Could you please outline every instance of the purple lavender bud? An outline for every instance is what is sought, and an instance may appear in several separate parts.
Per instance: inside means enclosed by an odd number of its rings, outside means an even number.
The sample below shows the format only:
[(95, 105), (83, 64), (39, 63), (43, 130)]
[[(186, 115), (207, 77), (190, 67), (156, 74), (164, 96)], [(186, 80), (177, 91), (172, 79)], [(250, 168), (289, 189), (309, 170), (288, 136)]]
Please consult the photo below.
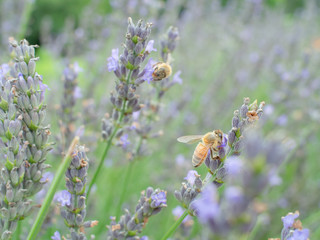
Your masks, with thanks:
[(239, 120), (240, 121), (238, 116), (235, 115), (232, 120), (232, 127), (234, 128), (238, 128), (239, 124)]
[(30, 60), (28, 64), (28, 75), (30, 76), (34, 76), (36, 68), (36, 64), (34, 60)]
[(176, 199), (181, 202), (182, 200), (182, 196), (180, 192), (176, 190), (174, 193)]
[(135, 46), (134, 50), (137, 55), (138, 55), (142, 52), (143, 48), (143, 44), (140, 42), (138, 42)]
[(241, 118), (246, 118), (247, 117), (248, 109), (248, 105), (243, 104), (240, 109), (240, 114)]

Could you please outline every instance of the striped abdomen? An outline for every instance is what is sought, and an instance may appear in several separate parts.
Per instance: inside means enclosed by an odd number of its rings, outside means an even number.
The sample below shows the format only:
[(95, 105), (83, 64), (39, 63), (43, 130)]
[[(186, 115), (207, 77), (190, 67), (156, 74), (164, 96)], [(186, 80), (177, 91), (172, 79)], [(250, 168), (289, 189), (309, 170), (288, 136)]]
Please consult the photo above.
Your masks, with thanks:
[(201, 165), (207, 156), (208, 152), (210, 148), (210, 144), (209, 146), (204, 145), (201, 141), (197, 146), (194, 152), (192, 159), (192, 163), (194, 167), (197, 167)]

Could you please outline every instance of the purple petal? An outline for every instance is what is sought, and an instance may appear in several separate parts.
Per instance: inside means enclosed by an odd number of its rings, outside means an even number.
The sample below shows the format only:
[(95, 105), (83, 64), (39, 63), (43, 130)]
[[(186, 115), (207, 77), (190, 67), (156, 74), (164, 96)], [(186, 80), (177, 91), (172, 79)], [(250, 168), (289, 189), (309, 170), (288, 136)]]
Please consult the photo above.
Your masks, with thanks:
[(108, 63), (107, 65), (108, 69), (109, 72), (116, 71), (119, 67), (119, 50), (118, 48), (116, 49), (112, 49), (112, 52), (111, 57), (110, 57), (107, 59)]
[(59, 232), (57, 230), (51, 238), (53, 240), (61, 240), (61, 236)]
[(154, 42), (154, 40), (150, 40), (147, 45), (145, 49), (145, 52), (152, 53), (150, 52), (155, 51), (156, 53), (157, 49), (153, 48)]
[(287, 229), (292, 227), (293, 224), (295, 219), (299, 217), (299, 213), (297, 212), (293, 213), (289, 213), (287, 216), (283, 217), (282, 216), (282, 221), (285, 229), (286, 227)]

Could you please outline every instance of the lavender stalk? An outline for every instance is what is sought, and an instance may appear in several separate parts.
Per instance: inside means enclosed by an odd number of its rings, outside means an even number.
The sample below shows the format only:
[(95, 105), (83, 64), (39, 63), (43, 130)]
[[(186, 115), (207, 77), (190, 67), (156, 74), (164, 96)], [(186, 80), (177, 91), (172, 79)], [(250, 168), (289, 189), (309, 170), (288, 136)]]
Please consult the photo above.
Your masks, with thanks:
[(85, 240), (87, 239), (84, 232), (84, 228), (88, 228), (97, 225), (98, 221), (84, 221), (86, 214), (86, 203), (85, 199), (86, 191), (87, 173), (89, 164), (86, 156), (84, 146), (77, 146), (73, 154), (70, 166), (68, 168), (65, 174), (66, 178), (66, 186), (68, 191), (66, 193), (69, 199), (68, 204), (65, 204), (65, 209), (61, 210), (61, 214), (64, 219), (66, 224), (70, 230), (71, 238), (72, 240), (76, 240), (80, 239)]
[(0, 166), (1, 166), (0, 185), (0, 207), (1, 211), (0, 230), (0, 240), (11, 239), (13, 233), (16, 229), (18, 221), (23, 219), (30, 214), (32, 200), (25, 198), (26, 190), (23, 183), (25, 173), (26, 155), (26, 151), (28, 143), (23, 141), (21, 129), (22, 129), (22, 117), (17, 111), (14, 101), (14, 96), (11, 84), (6, 75), (0, 75), (1, 84), (0, 93), (1, 97), (0, 108), (0, 137), (1, 135), (0, 146), (1, 151), (0, 155), (1, 159)]
[(131, 214), (127, 209), (125, 215), (120, 216), (120, 220), (117, 224), (115, 217), (111, 217), (111, 222), (108, 227), (109, 229), (107, 237), (108, 240), (125, 240), (123, 239), (132, 240), (137, 240), (145, 238), (143, 237), (141, 238), (137, 235), (140, 234), (148, 219), (152, 216), (159, 213), (162, 209), (167, 206), (166, 192), (162, 190), (158, 189), (154, 190), (152, 187), (148, 187), (146, 190), (141, 192), (141, 196), (139, 202), (136, 207), (134, 214)]
[(152, 80), (153, 69), (150, 60), (144, 69), (140, 72), (140, 66), (149, 54), (152, 48), (153, 43), (151, 41), (147, 42), (151, 32), (151, 23), (143, 24), (142, 20), (139, 20), (137, 24), (133, 24), (132, 19), (129, 17), (125, 44), (124, 45), (124, 51), (122, 55), (118, 56), (118, 49), (112, 49), (112, 55), (108, 60), (108, 70), (114, 72), (117, 78), (116, 85), (116, 93), (111, 93), (111, 102), (114, 106), (112, 115), (112, 119), (108, 118), (103, 120), (102, 135), (105, 140), (107, 140), (107, 144), (89, 186), (87, 194), (87, 201), (89, 197), (92, 187), (96, 181), (99, 174), (102, 168), (103, 163), (108, 153), (113, 141), (114, 137), (120, 137), (123, 133), (123, 127), (122, 122), (126, 123), (130, 120), (132, 113), (140, 110), (141, 106), (139, 103), (139, 96), (135, 93), (138, 86), (144, 82)]

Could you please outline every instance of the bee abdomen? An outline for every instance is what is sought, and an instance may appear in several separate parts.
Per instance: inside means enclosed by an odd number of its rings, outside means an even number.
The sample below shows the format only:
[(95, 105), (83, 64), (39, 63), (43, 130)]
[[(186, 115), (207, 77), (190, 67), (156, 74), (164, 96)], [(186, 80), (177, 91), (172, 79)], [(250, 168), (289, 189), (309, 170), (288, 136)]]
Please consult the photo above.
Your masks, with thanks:
[(193, 155), (192, 159), (192, 163), (194, 167), (197, 167), (201, 165), (205, 159), (208, 153), (209, 149), (209, 147), (206, 147), (203, 143), (199, 143), (196, 148)]

